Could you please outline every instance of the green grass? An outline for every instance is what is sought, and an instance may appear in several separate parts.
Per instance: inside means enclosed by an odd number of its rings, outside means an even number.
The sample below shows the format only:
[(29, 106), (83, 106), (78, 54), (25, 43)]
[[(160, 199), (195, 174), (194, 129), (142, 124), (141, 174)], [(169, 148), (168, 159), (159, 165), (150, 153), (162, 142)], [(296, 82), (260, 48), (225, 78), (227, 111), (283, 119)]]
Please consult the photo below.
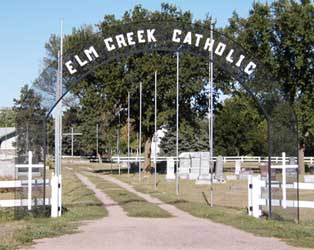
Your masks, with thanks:
[(171, 216), (168, 212), (153, 204), (148, 202), (135, 194), (130, 192), (119, 186), (115, 184), (93, 175), (87, 175), (90, 180), (95, 184), (97, 188), (103, 191), (122, 207), (129, 217), (138, 217), (161, 218), (166, 218)]
[(95, 219), (103, 217), (107, 215), (107, 212), (103, 205), (95, 196), (93, 192), (88, 189), (75, 177), (74, 173), (64, 169), (63, 172), (63, 206), (65, 209), (63, 216), (58, 218), (36, 218), (29, 216), (22, 220), (14, 221), (12, 209), (0, 210), (0, 250), (5, 250), (16, 249), (18, 246), (32, 243), (32, 240), (47, 237), (53, 237), (69, 233), (77, 232), (80, 221)]
[(231, 202), (229, 207), (220, 205), (227, 199), (230, 194), (227, 188), (221, 185), (215, 185), (214, 190), (214, 199), (221, 204), (211, 208), (208, 203), (209, 195), (208, 186), (196, 185), (192, 181), (180, 180), (180, 188), (181, 192), (180, 196), (175, 196), (175, 181), (167, 182), (164, 175), (158, 176), (158, 191), (154, 191), (153, 180), (153, 176), (147, 176), (145, 182), (139, 183), (135, 175), (128, 179), (127, 175), (115, 176), (115, 177), (119, 179), (132, 184), (135, 189), (141, 192), (146, 193), (158, 198), (164, 202), (175, 206), (182, 210), (187, 212), (197, 217), (209, 219), (216, 222), (229, 225), (242, 230), (259, 236), (272, 237), (276, 237), (282, 239), (291, 245), (310, 248), (314, 248), (314, 222), (310, 220), (299, 224), (290, 221), (268, 220), (264, 218), (258, 219), (248, 216), (247, 211), (239, 198), (238, 205), (235, 200)]

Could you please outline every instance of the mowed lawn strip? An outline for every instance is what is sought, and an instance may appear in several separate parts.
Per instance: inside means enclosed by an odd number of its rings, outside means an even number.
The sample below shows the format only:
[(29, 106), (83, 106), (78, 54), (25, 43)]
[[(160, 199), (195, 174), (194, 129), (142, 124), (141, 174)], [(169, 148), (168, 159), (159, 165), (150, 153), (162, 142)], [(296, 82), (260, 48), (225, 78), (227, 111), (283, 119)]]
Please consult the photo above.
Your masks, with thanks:
[[(196, 184), (191, 185), (192, 181), (180, 180), (180, 186), (181, 194), (176, 197), (175, 190), (175, 181), (170, 182), (166, 181), (164, 175), (158, 176), (158, 190), (154, 191), (153, 176), (147, 176), (148, 180), (144, 183), (139, 184), (135, 175), (129, 179), (126, 175), (114, 175), (114, 177), (132, 185), (136, 190), (158, 198), (164, 202), (172, 205), (197, 217), (210, 219), (213, 221), (229, 225), (247, 232), (260, 236), (281, 238), (290, 245), (309, 248), (314, 248), (314, 222), (312, 221), (302, 222), (298, 224), (291, 221), (268, 220), (263, 218), (258, 219), (248, 216), (246, 208), (228, 208), (220, 206), (214, 206), (212, 209), (207, 203), (202, 192), (204, 192), (209, 201), (209, 186), (195, 185)], [(219, 199), (218, 195), (223, 195), (223, 192), (214, 192), (214, 199)]]
[(127, 214), (128, 216), (133, 217), (139, 217), (160, 218), (164, 218), (173, 217), (168, 212), (162, 209), (158, 206), (154, 204), (148, 202), (135, 194), (130, 192), (123, 188), (115, 184), (105, 180), (103, 178), (88, 174), (85, 175), (96, 185), (96, 187), (105, 193), (121, 206)]
[(0, 222), (0, 250), (6, 250), (15, 249), (21, 245), (30, 244), (35, 239), (59, 236), (65, 234), (77, 232), (80, 221), (90, 220), (100, 218), (107, 216), (107, 211), (101, 202), (97, 199), (92, 191), (86, 188), (76, 176), (74, 173), (64, 168), (63, 173), (63, 206), (65, 211), (62, 217), (51, 219), (53, 218), (35, 218), (30, 216), (18, 221), (14, 221), (14, 216), (8, 216), (8, 210), (0, 210), (0, 218), (3, 218)]

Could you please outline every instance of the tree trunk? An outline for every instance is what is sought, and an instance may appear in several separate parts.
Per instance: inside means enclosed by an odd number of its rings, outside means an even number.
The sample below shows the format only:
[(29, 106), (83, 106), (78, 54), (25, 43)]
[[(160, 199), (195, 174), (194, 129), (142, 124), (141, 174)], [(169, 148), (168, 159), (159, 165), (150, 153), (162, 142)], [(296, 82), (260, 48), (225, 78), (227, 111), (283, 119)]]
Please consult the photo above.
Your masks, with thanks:
[(146, 172), (150, 172), (151, 168), (151, 142), (152, 144), (151, 139), (150, 137), (148, 138), (147, 139), (145, 143), (144, 154), (144, 169)]
[(298, 158), (299, 162), (298, 161), (299, 169), (299, 173), (300, 175), (304, 175), (305, 173), (304, 157), (305, 144), (304, 143), (300, 143), (299, 146)]

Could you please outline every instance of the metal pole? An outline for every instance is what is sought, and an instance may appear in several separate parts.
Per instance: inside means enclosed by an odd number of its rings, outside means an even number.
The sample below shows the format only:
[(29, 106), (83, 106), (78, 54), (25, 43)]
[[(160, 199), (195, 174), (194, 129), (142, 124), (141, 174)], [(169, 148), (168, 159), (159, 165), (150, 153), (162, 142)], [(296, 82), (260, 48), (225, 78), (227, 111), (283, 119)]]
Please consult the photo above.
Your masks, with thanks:
[[(62, 164), (61, 160), (62, 156), (62, 100), (59, 104), (59, 110), (58, 115), (60, 116), (59, 121), (59, 148), (59, 164), (58, 187), (58, 215), (61, 216), (62, 212), (62, 179), (61, 174)], [(62, 95), (63, 77), (63, 19), (61, 19), (60, 26), (60, 64), (59, 71), (60, 76), (59, 79), (59, 97), (60, 99)]]
[(98, 157), (99, 151), (99, 125), (97, 122), (96, 127), (96, 157)]
[[(210, 51), (209, 70), (209, 82), (210, 86), (209, 105), (209, 155), (210, 167), (211, 177), (210, 196), (210, 203), (212, 208), (213, 206), (213, 164), (214, 166), (213, 159), (213, 50)], [(213, 39), (213, 25), (211, 22), (210, 29), (210, 37), (212, 41)]]
[(139, 130), (139, 181), (141, 181), (141, 148), (142, 132), (142, 82), (140, 82), (140, 113)]
[(119, 122), (117, 132), (117, 146), (118, 162), (118, 173), (120, 176), (120, 144), (119, 146), (120, 142), (120, 130), (119, 132), (120, 128), (120, 109), (119, 111), (119, 115), (118, 113), (119, 118)]
[(127, 144), (128, 150), (128, 159), (127, 163), (128, 171), (128, 176), (129, 178), (130, 170), (130, 161), (129, 163), (130, 159), (130, 94), (128, 91), (128, 118), (127, 122), (128, 132), (128, 143), (127, 141), (128, 146)]
[(154, 140), (154, 163), (155, 167), (154, 176), (154, 186), (156, 191), (157, 189), (157, 137), (158, 139), (157, 134), (157, 71), (155, 71), (155, 95), (154, 99), (155, 103), (155, 119), (154, 123), (155, 127)]
[(177, 57), (177, 71), (176, 88), (176, 195), (179, 195), (179, 52), (176, 53)]
[(71, 127), (71, 156), (73, 160), (74, 152), (73, 153), (74, 150), (74, 146), (73, 148), (74, 140), (74, 136), (73, 127)]

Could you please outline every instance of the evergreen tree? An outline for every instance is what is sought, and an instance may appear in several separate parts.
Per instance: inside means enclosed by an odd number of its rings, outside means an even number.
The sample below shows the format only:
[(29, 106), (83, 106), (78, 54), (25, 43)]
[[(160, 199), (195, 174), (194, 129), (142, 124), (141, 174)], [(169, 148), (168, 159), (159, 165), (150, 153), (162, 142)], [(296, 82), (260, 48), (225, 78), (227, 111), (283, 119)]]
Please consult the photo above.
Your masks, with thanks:
[(24, 85), (21, 90), (19, 99), (14, 99), (14, 105), (13, 110), (16, 114), (16, 129), (17, 135), (16, 148), (18, 157), (22, 160), (27, 158), (27, 152), (32, 150), (34, 162), (42, 161), (44, 140), (45, 132), (44, 128), (45, 124), (44, 122), (45, 114), (46, 110), (41, 107), (41, 97), (36, 94), (33, 89), (29, 88), (28, 85)]

